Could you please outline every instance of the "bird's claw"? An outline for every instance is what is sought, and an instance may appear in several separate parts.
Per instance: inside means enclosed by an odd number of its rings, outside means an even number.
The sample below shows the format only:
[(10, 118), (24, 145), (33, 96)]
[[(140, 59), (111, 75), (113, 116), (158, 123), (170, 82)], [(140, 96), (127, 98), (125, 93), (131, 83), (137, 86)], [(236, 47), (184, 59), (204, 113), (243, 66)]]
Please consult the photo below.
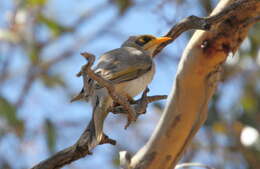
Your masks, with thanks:
[(127, 118), (127, 122), (124, 128), (125, 129), (127, 129), (131, 123), (137, 120), (137, 113), (133, 110), (131, 114), (129, 111)]
[(114, 140), (110, 138), (105, 134), (103, 132), (103, 136), (99, 144), (109, 144), (116, 145), (116, 140)]
[[(139, 114), (136, 113), (136, 111), (131, 111), (133, 112), (132, 115), (129, 111), (128, 115), (127, 122), (125, 126), (125, 129), (127, 129), (131, 123), (131, 122), (136, 121)], [(147, 86), (143, 93), (141, 97), (141, 102), (146, 102), (147, 93), (149, 92), (149, 88)], [(140, 114), (142, 114), (146, 113), (144, 112), (142, 113)], [(146, 104), (147, 106), (147, 103)]]

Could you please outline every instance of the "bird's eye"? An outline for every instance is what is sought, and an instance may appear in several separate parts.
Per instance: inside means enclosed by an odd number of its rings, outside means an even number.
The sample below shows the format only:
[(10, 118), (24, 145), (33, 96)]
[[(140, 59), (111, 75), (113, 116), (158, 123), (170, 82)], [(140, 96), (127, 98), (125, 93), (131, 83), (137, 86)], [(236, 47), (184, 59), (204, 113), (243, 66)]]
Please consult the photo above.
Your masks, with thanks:
[(139, 38), (134, 42), (140, 46), (142, 46), (146, 44), (147, 43), (152, 40), (152, 37), (148, 36), (143, 36)]

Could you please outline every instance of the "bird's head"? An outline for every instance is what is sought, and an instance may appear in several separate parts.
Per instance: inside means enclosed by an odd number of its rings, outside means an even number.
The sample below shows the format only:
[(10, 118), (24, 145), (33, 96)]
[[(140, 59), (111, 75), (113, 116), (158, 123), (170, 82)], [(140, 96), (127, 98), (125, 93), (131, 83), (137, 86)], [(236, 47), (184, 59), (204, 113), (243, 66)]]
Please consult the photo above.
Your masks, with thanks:
[(167, 37), (156, 37), (152, 35), (140, 35), (138, 36), (130, 36), (128, 40), (127, 40), (123, 43), (122, 47), (126, 46), (129, 47), (134, 47), (138, 49), (142, 49), (146, 51), (150, 55), (152, 55), (155, 50), (161, 43), (171, 40), (173, 38)]

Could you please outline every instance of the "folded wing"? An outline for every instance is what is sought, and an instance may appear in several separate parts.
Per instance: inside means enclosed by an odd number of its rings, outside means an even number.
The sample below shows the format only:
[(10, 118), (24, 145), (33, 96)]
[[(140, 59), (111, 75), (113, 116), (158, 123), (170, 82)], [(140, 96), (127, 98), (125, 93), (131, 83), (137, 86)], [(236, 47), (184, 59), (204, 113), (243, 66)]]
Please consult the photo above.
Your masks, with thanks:
[(132, 80), (137, 78), (141, 76), (150, 70), (152, 66), (152, 58), (143, 51), (135, 48), (129, 47), (125, 47), (117, 49), (116, 49), (102, 55), (99, 59), (99, 61), (95, 69), (95, 72), (104, 78), (111, 81), (115, 84), (124, 82)]

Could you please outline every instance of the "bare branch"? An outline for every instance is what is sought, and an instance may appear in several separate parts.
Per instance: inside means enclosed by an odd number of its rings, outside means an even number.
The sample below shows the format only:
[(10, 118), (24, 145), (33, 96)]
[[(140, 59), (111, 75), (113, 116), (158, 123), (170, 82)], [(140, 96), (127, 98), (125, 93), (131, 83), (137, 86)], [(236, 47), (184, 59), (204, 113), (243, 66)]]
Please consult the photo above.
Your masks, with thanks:
[(6, 78), (8, 75), (8, 69), (13, 58), (12, 51), (14, 50), (11, 50), (14, 46), (10, 44), (6, 44), (7, 46), (7, 51), (9, 52), (5, 52), (10, 54), (10, 56), (5, 55), (2, 64), (0, 71), (0, 89), (2, 85), (5, 82)]
[[(41, 162), (33, 167), (32, 169), (56, 169), (61, 168), (61, 167), (74, 161), (86, 156), (86, 155), (90, 155), (92, 154), (89, 149), (89, 146), (88, 146), (91, 141), (92, 135), (91, 131), (93, 130), (93, 125), (94, 124), (90, 123), (83, 133), (79, 139), (76, 144), (65, 149), (60, 151), (49, 158)], [(116, 141), (109, 138), (108, 136), (104, 135), (102, 138), (101, 142), (98, 144), (106, 144), (106, 143), (114, 145), (116, 144)]]
[(222, 21), (232, 15), (235, 11), (248, 7), (252, 6), (252, 4), (256, 3), (257, 0), (247, 1), (249, 0), (237, 0), (237, 1), (228, 6), (220, 12), (216, 14), (206, 17), (204, 17), (190, 16), (184, 19), (171, 28), (170, 31), (164, 36), (171, 37), (172, 39), (164, 43), (163, 43), (154, 51), (153, 56), (155, 56), (164, 48), (169, 44), (171, 43), (182, 34), (182, 33), (192, 29), (201, 30), (206, 30), (204, 31), (210, 30), (213, 25), (218, 23)]
[[(162, 100), (167, 98), (167, 96), (165, 95), (148, 96), (147, 97), (147, 93), (149, 92), (149, 89), (147, 87), (146, 89), (143, 93), (141, 98), (138, 100), (131, 102), (131, 105), (137, 114), (137, 116), (138, 116), (145, 113), (147, 108), (148, 103), (150, 103), (156, 101)], [(123, 106), (119, 105), (121, 106), (112, 107), (107, 110), (115, 114), (126, 114), (128, 113), (127, 110), (125, 110)]]
[(124, 107), (124, 109), (128, 111), (128, 121), (125, 127), (126, 128), (128, 127), (131, 122), (136, 120), (137, 116), (136, 113), (130, 105), (128, 101), (127, 97), (124, 96), (119, 94), (116, 92), (112, 82), (108, 81), (109, 80), (104, 79), (97, 74), (94, 73), (90, 68), (94, 61), (94, 57), (92, 54), (86, 53), (82, 53), (81, 55), (85, 57), (89, 62), (85, 67), (84, 65), (81, 71), (78, 75), (81, 75), (83, 72), (83, 77), (85, 72), (90, 78), (98, 82), (98, 84), (106, 88), (108, 91), (111, 97), (114, 101), (116, 103), (118, 103)]
[(23, 105), (26, 99), (25, 99), (26, 97), (29, 93), (31, 89), (31, 87), (33, 84), (37, 76), (35, 75), (38, 74), (33, 71), (34, 70), (34, 66), (32, 65), (30, 65), (27, 71), (25, 79), (25, 82), (24, 86), (23, 86), (21, 91), (15, 104), (16, 109), (17, 108), (21, 108)]

